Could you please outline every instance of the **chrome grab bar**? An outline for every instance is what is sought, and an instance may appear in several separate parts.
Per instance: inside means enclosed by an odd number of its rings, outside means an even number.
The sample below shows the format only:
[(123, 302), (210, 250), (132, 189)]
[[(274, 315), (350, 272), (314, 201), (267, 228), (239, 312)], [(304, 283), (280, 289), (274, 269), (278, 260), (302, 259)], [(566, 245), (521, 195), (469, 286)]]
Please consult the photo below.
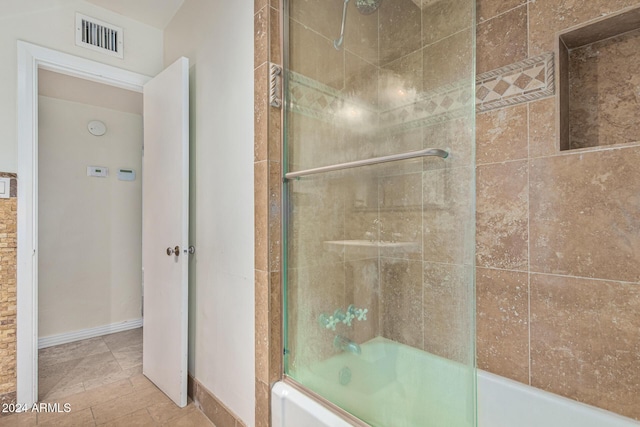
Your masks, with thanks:
[(446, 150), (429, 148), (421, 150), (408, 152), (385, 156), (368, 159), (349, 162), (326, 166), (299, 171), (286, 173), (284, 178), (289, 180), (309, 175), (322, 173), (357, 167), (409, 159), (421, 157), (427, 157), (432, 156), (444, 158), (448, 158), (449, 154)]

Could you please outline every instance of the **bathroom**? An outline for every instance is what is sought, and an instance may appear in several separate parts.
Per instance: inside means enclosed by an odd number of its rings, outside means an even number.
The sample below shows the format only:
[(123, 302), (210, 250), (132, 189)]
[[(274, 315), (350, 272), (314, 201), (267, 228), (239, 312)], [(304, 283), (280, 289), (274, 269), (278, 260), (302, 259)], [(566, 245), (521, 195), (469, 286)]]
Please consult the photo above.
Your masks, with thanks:
[[(370, 15), (359, 12), (356, 0), (289, 0), (287, 16), (280, 1), (233, 2), (185, 0), (168, 20), (151, 25), (138, 23), (149, 18), (111, 2), (112, 10), (84, 1), (44, 1), (30, 9), (8, 0), (2, 48), (7, 58), (16, 58), (16, 39), (153, 76), (182, 55), (190, 58), (191, 156), (190, 242), (197, 250), (189, 262), (189, 372), (201, 410), (217, 425), (270, 425), (273, 384), (283, 379), (283, 315), (294, 321), (297, 315), (282, 309), (282, 286), (309, 277), (308, 287), (289, 291), (312, 291), (322, 303), (286, 331), (323, 356), (342, 353), (333, 348), (336, 334), (361, 345), (378, 336), (448, 358), (480, 370), (625, 416), (624, 422), (640, 419), (639, 352), (638, 229), (636, 178), (637, 127), (608, 118), (609, 111), (566, 113), (560, 42), (572, 49), (572, 31), (602, 22), (599, 29), (624, 27), (626, 23), (605, 20), (639, 8), (638, 1), (478, 0), (439, 1), (383, 0)], [(16, 60), (3, 61), (1, 171), (11, 177), (14, 196), (0, 200), (0, 208), (7, 235), (0, 228), (1, 278), (2, 378), (0, 392), (4, 401), (16, 398), (16, 242), (17, 198), (23, 178), (17, 172)], [(418, 97), (428, 90), (426, 84), (449, 85), (463, 80), (471, 96), (458, 103), (463, 114), (422, 128), (403, 129), (381, 143), (359, 110), (341, 110), (339, 121), (325, 118), (317, 111), (343, 92), (357, 106), (379, 111), (395, 102), (386, 97), (397, 82), (406, 83), (397, 94)], [(76, 11), (121, 26), (137, 37), (125, 40), (125, 62), (76, 47), (64, 28)], [(408, 160), (333, 172), (338, 179), (332, 188), (330, 175), (281, 182), (286, 172), (425, 149), (446, 149), (449, 157)], [(270, 64), (288, 64), (278, 83), (295, 90), (298, 112), (270, 106)], [(582, 117), (603, 125), (612, 139), (586, 132), (587, 143), (567, 144), (564, 121)], [(318, 316), (347, 312), (350, 304), (367, 311), (365, 319), (335, 326), (339, 334), (321, 325)], [(635, 100), (592, 93), (587, 85), (584, 96), (601, 96), (603, 104), (616, 103), (618, 117), (630, 117)], [(457, 293), (442, 288), (430, 295), (424, 279), (431, 274), (458, 280)], [(319, 267), (306, 277), (296, 265), (303, 255), (319, 261)], [(605, 74), (634, 84), (636, 77), (618, 64)], [(325, 283), (338, 287), (349, 281), (354, 287), (325, 299)], [(305, 87), (331, 95), (305, 106)], [(34, 31), (55, 17), (61, 23), (45, 36)], [(622, 44), (623, 64), (634, 70), (636, 57)], [(289, 348), (288, 359), (312, 360), (314, 355)], [(334, 214), (342, 215), (349, 232), (328, 232), (341, 221)], [(456, 278), (437, 266), (463, 266)], [(416, 108), (394, 118), (401, 121), (427, 110)], [(347, 8), (342, 45), (337, 49), (345, 3)], [(288, 301), (313, 302), (300, 293), (287, 296)], [(474, 393), (474, 375), (471, 371), (465, 393)], [(525, 77), (504, 88), (514, 71)], [(483, 390), (481, 383), (477, 397), (482, 417)], [(401, 288), (385, 285), (390, 280), (408, 285)], [(380, 256), (384, 242), (393, 256)], [(441, 59), (421, 57), (429, 49)], [(411, 225), (433, 219), (433, 227)], [(283, 247), (283, 234), (292, 240), (289, 248)], [(347, 247), (346, 241), (360, 241), (360, 247)], [(283, 135), (291, 145), (288, 152), (282, 146)], [(588, 49), (582, 63), (595, 56)], [(299, 77), (287, 82), (289, 70)], [(577, 129), (593, 129), (587, 121)], [(340, 194), (337, 205), (328, 196)]]

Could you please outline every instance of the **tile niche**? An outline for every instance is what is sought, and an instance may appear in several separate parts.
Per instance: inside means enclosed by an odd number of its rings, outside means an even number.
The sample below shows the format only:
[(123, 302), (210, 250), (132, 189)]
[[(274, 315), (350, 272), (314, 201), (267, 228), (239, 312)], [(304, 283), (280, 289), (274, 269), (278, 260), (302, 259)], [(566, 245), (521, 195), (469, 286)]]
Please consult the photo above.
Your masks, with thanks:
[(603, 17), (584, 25), (559, 34), (558, 40), (560, 134), (560, 150), (567, 150), (635, 143), (640, 142), (640, 8), (633, 8), (618, 14)]

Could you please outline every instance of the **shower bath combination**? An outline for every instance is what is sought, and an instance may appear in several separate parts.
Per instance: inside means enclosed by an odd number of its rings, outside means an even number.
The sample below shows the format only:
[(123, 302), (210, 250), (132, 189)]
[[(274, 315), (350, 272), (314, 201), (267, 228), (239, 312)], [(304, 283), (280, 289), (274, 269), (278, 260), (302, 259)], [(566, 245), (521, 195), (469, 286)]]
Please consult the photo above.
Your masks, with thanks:
[[(360, 13), (364, 15), (368, 15), (374, 13), (378, 8), (382, 0), (356, 0), (356, 7)], [(346, 16), (348, 4), (350, 0), (344, 0), (342, 17), (341, 30), (339, 38), (334, 40), (334, 46), (336, 50), (340, 50), (344, 40), (344, 32), (345, 28)]]
[[(283, 172), (282, 203), (282, 353), (283, 381), (272, 389), (272, 426), (277, 427), (321, 426), (344, 427), (357, 425), (419, 427), (476, 427), (475, 312), (475, 172), (475, 97), (475, 61), (473, 39), (476, 0), (456, 0), (456, 6), (443, 11), (436, 0), (286, 0), (284, 11), (284, 63), (297, 65), (286, 74), (282, 155)], [(431, 23), (434, 12), (447, 23), (435, 37), (422, 38), (422, 27)], [(313, 409), (313, 402), (345, 417), (334, 420)], [(313, 398), (291, 401), (293, 387), (310, 392)], [(465, 53), (452, 67), (448, 63), (452, 47)], [(464, 36), (450, 40), (463, 27), (457, 15), (464, 11)]]

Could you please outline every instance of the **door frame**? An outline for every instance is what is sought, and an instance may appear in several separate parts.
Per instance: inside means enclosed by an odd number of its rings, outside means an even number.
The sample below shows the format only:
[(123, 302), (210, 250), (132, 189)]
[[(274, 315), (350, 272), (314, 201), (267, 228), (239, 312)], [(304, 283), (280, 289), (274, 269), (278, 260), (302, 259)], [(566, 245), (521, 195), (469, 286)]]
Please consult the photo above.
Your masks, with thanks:
[(38, 377), (38, 219), (38, 69), (40, 68), (120, 88), (142, 93), (144, 84), (152, 77), (18, 40), (17, 45), (18, 88), (17, 95), (18, 133), (18, 177), (19, 181), (17, 199), (17, 331), (16, 342), (17, 400), (20, 404), (31, 405), (37, 401)]

